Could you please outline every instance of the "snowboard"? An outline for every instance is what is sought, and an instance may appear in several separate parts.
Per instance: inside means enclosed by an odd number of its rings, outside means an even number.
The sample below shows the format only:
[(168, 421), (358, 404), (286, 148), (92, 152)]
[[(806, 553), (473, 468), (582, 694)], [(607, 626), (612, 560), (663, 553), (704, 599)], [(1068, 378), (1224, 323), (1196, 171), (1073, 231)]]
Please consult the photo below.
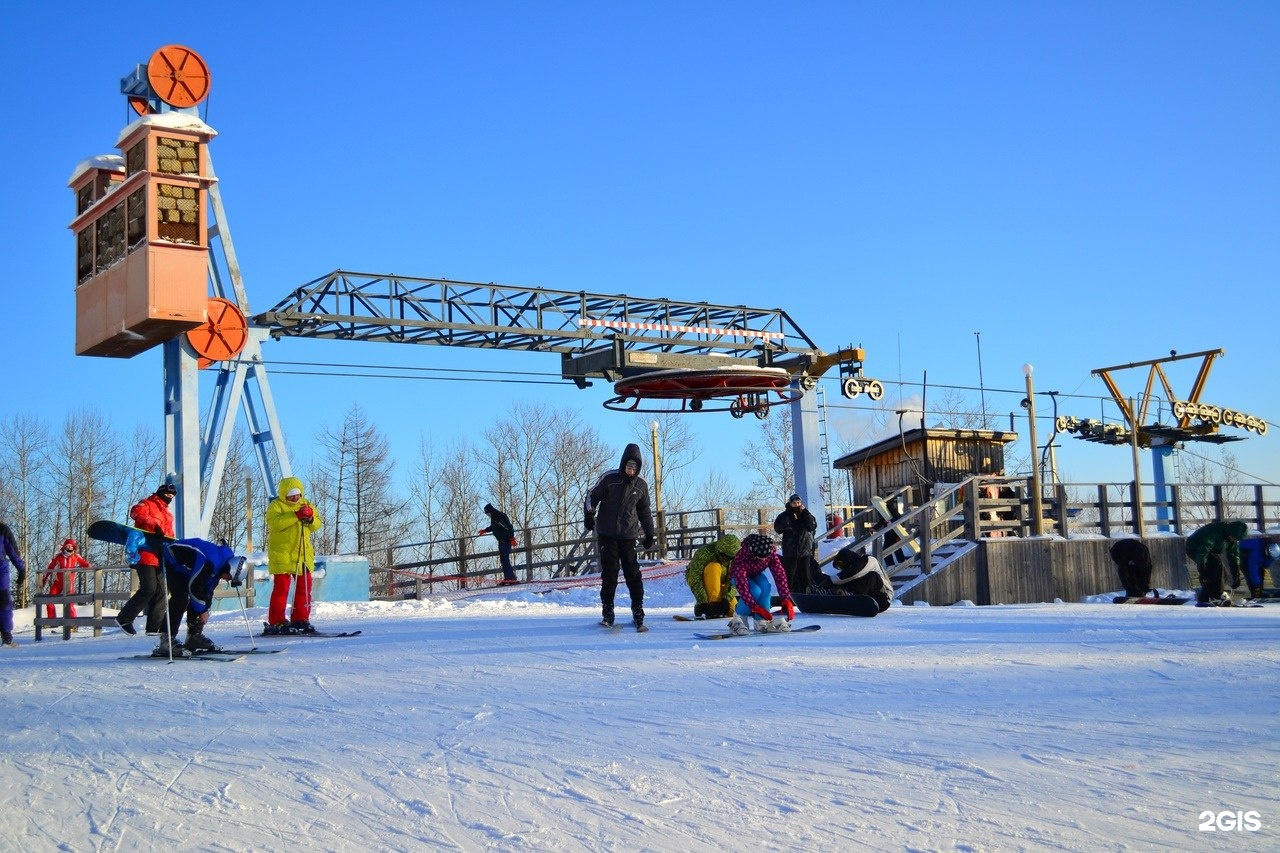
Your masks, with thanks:
[(745, 637), (782, 636), (789, 634), (814, 632), (819, 630), (821, 626), (816, 624), (808, 624), (800, 627), (793, 627), (791, 631), (787, 632), (754, 632), (743, 635), (739, 635), (728, 632), (712, 634), (705, 634), (699, 633), (694, 635), (696, 639), (709, 640), (723, 640), (732, 638)]
[(98, 520), (91, 523), (86, 531), (89, 537), (96, 540), (118, 545), (124, 546), (130, 533), (135, 532), (141, 533), (147, 538), (149, 546), (165, 542), (173, 542), (177, 540), (152, 532), (146, 531), (124, 524), (108, 520)]
[(1221, 604), (1214, 602), (1200, 602), (1196, 603), (1196, 607), (1209, 607), (1225, 609), (1260, 608), (1264, 607), (1263, 603), (1251, 601), (1237, 601), (1229, 605)]
[(1188, 597), (1180, 597), (1170, 594), (1165, 596), (1151, 595), (1133, 598), (1123, 597), (1118, 597), (1114, 599), (1114, 603), (1121, 604), (1164, 605), (1182, 605), (1192, 600)]
[(884, 499), (878, 496), (872, 496), (869, 500), (870, 504), (881, 517), (898, 536), (901, 541), (905, 542), (912, 553), (918, 556), (921, 552), (921, 547), (918, 541), (902, 524), (898, 523)]
[(794, 594), (794, 599), (799, 610), (806, 614), (843, 615), (862, 617), (874, 617), (880, 613), (879, 606), (875, 599), (870, 596), (860, 595)]

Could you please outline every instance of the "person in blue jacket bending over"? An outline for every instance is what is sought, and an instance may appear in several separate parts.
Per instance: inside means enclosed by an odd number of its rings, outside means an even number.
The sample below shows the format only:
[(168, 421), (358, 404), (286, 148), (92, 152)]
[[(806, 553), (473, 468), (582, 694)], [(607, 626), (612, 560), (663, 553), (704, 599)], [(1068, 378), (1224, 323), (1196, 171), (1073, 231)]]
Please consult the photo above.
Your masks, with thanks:
[[(219, 582), (226, 579), (236, 588), (243, 583), (245, 558), (235, 554), (230, 547), (198, 538), (186, 538), (165, 546), (163, 555), (169, 596), (167, 630), (162, 633), (160, 646), (152, 653), (158, 656), (167, 657), (216, 650), (216, 645), (204, 635), (204, 627), (209, 617), (214, 592)], [(187, 639), (181, 647), (173, 643), (184, 613), (187, 621)]]

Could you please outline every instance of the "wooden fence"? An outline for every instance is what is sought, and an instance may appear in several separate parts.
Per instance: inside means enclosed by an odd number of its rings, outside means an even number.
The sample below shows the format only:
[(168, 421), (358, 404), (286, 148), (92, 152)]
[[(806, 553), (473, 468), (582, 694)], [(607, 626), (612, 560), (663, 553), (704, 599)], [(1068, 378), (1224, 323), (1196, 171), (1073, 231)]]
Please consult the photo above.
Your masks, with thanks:
[[(35, 641), (41, 641), (45, 629), (60, 629), (63, 640), (69, 639), (73, 630), (84, 628), (91, 629), (94, 636), (100, 636), (104, 628), (118, 628), (114, 612), (105, 615), (104, 607), (117, 611), (129, 599), (138, 586), (136, 574), (128, 565), (66, 569), (65, 574), (72, 580), (66, 593), (56, 596), (40, 593), (33, 596), (35, 615), (33, 620)], [(253, 607), (255, 598), (253, 571), (246, 571), (244, 585), (239, 592), (245, 607)], [(214, 594), (214, 601), (237, 597), (237, 590), (219, 584)], [(70, 616), (71, 605), (90, 609), (91, 615)], [(56, 616), (46, 616), (48, 605), (54, 605)]]

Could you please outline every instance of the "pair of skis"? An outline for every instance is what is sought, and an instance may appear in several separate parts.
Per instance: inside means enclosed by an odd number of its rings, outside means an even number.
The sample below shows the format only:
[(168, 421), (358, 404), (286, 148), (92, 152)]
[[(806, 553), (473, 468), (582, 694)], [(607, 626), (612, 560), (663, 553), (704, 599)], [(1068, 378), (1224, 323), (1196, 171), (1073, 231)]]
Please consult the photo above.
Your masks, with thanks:
[(147, 660), (168, 662), (173, 661), (203, 661), (222, 662), (226, 663), (239, 661), (250, 655), (267, 654), (274, 654), (287, 651), (287, 648), (269, 649), (254, 648), (250, 649), (228, 649), (216, 648), (211, 650), (184, 654), (175, 654), (171, 659), (168, 655), (144, 654), (120, 657), (121, 660)]

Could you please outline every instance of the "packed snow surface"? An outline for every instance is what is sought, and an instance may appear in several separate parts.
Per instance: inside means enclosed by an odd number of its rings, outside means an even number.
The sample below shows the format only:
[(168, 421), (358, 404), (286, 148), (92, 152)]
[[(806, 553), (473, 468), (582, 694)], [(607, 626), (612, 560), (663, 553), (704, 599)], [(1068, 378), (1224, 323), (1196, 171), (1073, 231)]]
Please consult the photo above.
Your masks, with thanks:
[[(19, 612), (19, 649), (0, 649), (0, 848), (7, 850), (706, 850), (1278, 850), (1277, 768), (1280, 764), (1280, 606), (1229, 610), (1081, 602), (1009, 606), (895, 607), (875, 619), (799, 615), (797, 623), (821, 623), (818, 633), (707, 641), (693, 635), (726, 624), (677, 622), (672, 615), (692, 612), (692, 598), (678, 576), (647, 584), (648, 634), (632, 632), (622, 587), (618, 629), (598, 628), (598, 588), (536, 592), (526, 587), (460, 601), (319, 603), (312, 619), (321, 629), (364, 631), (350, 639), (248, 639), (241, 612), (215, 614), (207, 633), (224, 647), (287, 646), (287, 652), (228, 663), (121, 660), (149, 650), (155, 638), (109, 633), (32, 641), (29, 610)], [(248, 615), (258, 629), (265, 611), (255, 607)]]

